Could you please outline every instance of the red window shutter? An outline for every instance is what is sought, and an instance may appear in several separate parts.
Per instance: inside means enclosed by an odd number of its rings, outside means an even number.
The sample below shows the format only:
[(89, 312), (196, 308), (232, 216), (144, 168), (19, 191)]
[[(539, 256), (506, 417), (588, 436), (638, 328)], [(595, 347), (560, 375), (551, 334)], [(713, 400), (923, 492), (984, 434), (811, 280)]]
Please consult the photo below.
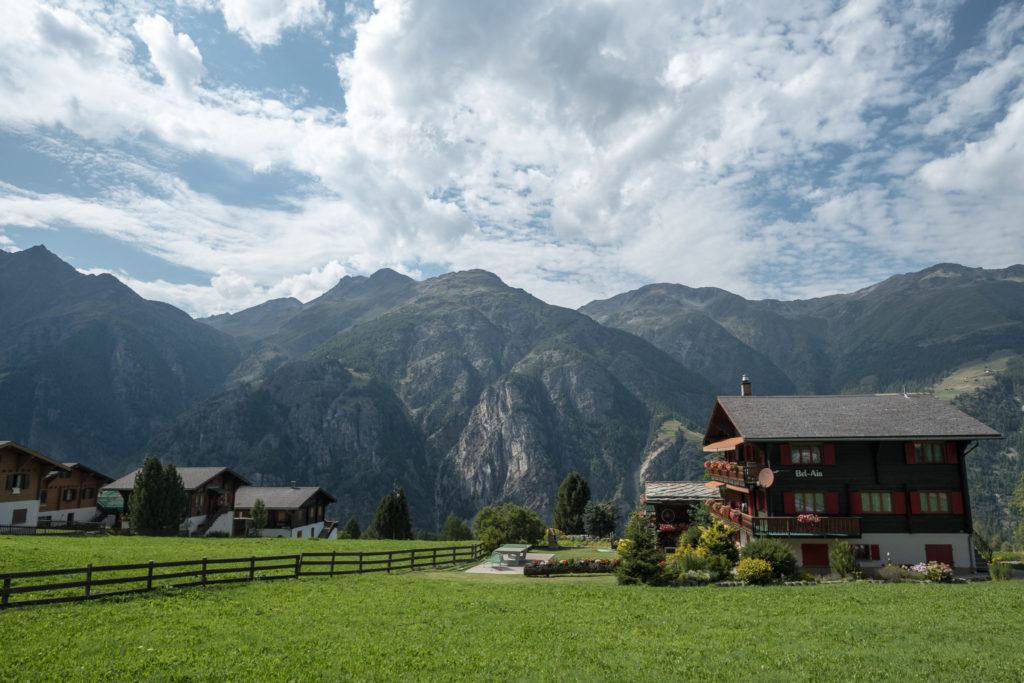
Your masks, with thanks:
[(910, 492), (910, 506), (912, 514), (921, 514), (920, 493), (918, 492)]
[(906, 514), (906, 494), (903, 492), (892, 492), (892, 506), (894, 514)]
[(862, 514), (862, 507), (861, 492), (855, 491), (850, 493), (851, 510), (852, 514)]
[(795, 505), (794, 496), (792, 492), (784, 492), (783, 497), (784, 513), (788, 515), (791, 514), (795, 514)]
[(824, 465), (835, 465), (835, 443), (825, 443), (823, 446), (823, 461)]
[(946, 464), (958, 464), (958, 451), (956, 442), (945, 442), (945, 460)]
[(953, 514), (962, 515), (964, 512), (962, 492), (950, 492), (951, 505)]
[(781, 465), (792, 465), (791, 447), (789, 443), (784, 443), (780, 445), (780, 449)]
[(905, 442), (905, 452), (906, 464), (916, 464), (916, 459), (915, 444), (912, 442)]
[(870, 545), (870, 550), (871, 558), (874, 562), (880, 560), (880, 549), (879, 545)]
[(835, 515), (839, 514), (838, 492), (826, 492), (826, 514)]

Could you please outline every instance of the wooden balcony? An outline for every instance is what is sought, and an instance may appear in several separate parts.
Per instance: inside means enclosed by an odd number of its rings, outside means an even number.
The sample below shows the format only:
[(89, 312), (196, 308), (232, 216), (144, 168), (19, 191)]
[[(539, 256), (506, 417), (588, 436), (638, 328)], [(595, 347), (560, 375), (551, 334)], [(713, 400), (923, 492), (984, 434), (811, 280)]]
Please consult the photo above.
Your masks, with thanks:
[(719, 463), (715, 461), (707, 461), (705, 467), (712, 481), (717, 481), (749, 489), (758, 485), (758, 474), (763, 467), (757, 463), (752, 462), (740, 463)]
[(820, 522), (812, 523), (797, 522), (797, 516), (773, 517), (753, 516), (735, 511), (722, 513), (711, 510), (712, 516), (730, 526), (747, 531), (754, 536), (783, 537), (860, 537), (860, 517), (821, 516)]

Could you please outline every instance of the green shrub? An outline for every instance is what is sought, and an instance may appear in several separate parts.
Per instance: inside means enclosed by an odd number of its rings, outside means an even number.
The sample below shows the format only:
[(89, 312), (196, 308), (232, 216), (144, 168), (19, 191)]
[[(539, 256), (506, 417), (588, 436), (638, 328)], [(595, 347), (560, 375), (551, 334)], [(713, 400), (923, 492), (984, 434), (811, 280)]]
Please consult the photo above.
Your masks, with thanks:
[(736, 563), (739, 558), (739, 554), (734, 537), (734, 533), (731, 529), (720, 522), (716, 521), (710, 526), (701, 527), (702, 532), (697, 544), (699, 548), (703, 548), (709, 555), (719, 555), (729, 560), (730, 567)]
[(840, 540), (833, 542), (829, 551), (830, 567), (832, 572), (843, 577), (853, 574), (860, 571), (860, 567), (854, 556), (852, 548), (848, 542)]
[(707, 570), (711, 572), (716, 581), (726, 580), (730, 578), (735, 562), (728, 557), (723, 555), (709, 555), (706, 561)]
[(681, 576), (683, 573), (691, 571), (702, 571), (707, 569), (707, 562), (709, 555), (702, 549), (680, 546), (674, 553), (669, 562), (670, 571)]
[(681, 573), (678, 578), (682, 582), (692, 584), (706, 584), (713, 581), (713, 576), (711, 572), (706, 570), (689, 570)]
[(681, 534), (678, 541), (679, 546), (689, 547), (692, 548), (696, 547), (702, 533), (701, 527), (692, 524), (688, 529)]
[(772, 577), (777, 578), (793, 575), (797, 569), (797, 563), (796, 558), (789, 546), (781, 541), (770, 538), (758, 538), (746, 544), (740, 551), (740, 558), (755, 558), (768, 561), (772, 568)]
[(740, 560), (736, 567), (736, 574), (739, 579), (748, 584), (759, 585), (765, 585), (770, 582), (773, 576), (773, 567), (769, 561), (755, 557), (748, 557)]
[(988, 565), (990, 577), (994, 581), (998, 581), (1013, 580), (1013, 569), (1009, 564), (1001, 562), (996, 562)]
[(953, 575), (953, 571), (951, 567), (942, 562), (932, 561), (927, 564), (925, 572), (925, 576), (929, 581), (939, 583), (937, 582), (947, 583), (952, 582)]
[(626, 539), (630, 540), (624, 551), (622, 541), (617, 548), (621, 559), (616, 574), (618, 583), (624, 585), (636, 584), (659, 585), (666, 585), (672, 578), (666, 566), (655, 550), (655, 541), (654, 534), (647, 516), (642, 512), (635, 512), (630, 514), (626, 530)]
[(899, 565), (887, 564), (877, 570), (878, 577), (889, 582), (900, 582), (907, 578), (907, 571)]

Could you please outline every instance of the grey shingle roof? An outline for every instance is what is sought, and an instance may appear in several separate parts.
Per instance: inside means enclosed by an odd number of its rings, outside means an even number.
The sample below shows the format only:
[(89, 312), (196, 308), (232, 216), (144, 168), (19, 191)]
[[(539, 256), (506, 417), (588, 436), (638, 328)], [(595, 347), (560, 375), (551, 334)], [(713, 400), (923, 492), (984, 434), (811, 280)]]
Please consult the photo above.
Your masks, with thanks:
[[(250, 484), (249, 480), (225, 467), (181, 467), (176, 469), (181, 477), (186, 491), (194, 491), (223, 472), (227, 472), (236, 477), (245, 484)], [(102, 488), (122, 491), (126, 490), (130, 491), (134, 488), (135, 478), (141, 468), (140, 468), (108, 484)]]
[(916, 438), (980, 439), (1000, 438), (1000, 433), (941, 400), (927, 394), (877, 394), (873, 395), (800, 396), (724, 396), (717, 399), (741, 435), (748, 440), (821, 439), (867, 439), (890, 440)]
[(279, 509), (284, 510), (299, 509), (318, 492), (322, 492), (332, 503), (337, 499), (319, 487), (312, 486), (302, 487), (265, 487), (245, 486), (239, 488), (235, 494), (235, 507), (241, 509), (251, 508), (257, 498), (262, 500), (266, 508), (272, 510)]
[(703, 481), (668, 482), (662, 481), (651, 481), (645, 483), (645, 490), (644, 497), (647, 504), (681, 502), (709, 499), (717, 499), (719, 495), (717, 489), (713, 490), (706, 488)]

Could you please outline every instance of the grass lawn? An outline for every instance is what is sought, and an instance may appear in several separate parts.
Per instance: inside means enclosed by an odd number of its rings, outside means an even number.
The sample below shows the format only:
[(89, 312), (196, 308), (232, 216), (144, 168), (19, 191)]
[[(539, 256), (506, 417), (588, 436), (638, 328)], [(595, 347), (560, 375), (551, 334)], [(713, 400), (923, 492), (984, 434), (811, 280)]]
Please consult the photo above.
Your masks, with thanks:
[[(420, 571), (330, 578), (315, 578), (192, 589), (171, 589), (122, 600), (11, 609), (0, 612), (0, 680), (440, 680), (492, 680), (500, 677), (539, 680), (898, 680), (1019, 680), (1024, 667), (1024, 594), (1018, 581), (963, 585), (903, 584), (842, 584), (807, 587), (675, 588), (619, 587), (610, 576), (511, 578), (446, 571)], [(193, 555), (185, 539), (179, 555)], [(74, 556), (64, 566), (81, 564)]]

